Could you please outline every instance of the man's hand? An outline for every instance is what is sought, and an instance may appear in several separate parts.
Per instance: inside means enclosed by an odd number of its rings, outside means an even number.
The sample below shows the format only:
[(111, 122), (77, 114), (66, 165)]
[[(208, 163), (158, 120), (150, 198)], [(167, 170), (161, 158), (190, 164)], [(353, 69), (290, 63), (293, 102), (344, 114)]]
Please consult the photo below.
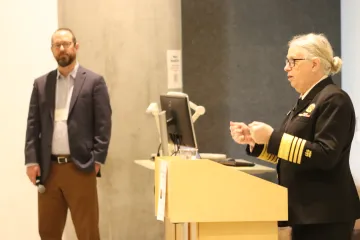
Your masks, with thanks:
[(253, 123), (249, 124), (251, 136), (255, 143), (260, 144), (266, 144), (268, 143), (272, 133), (274, 129), (269, 125), (262, 122), (251, 122)]
[(251, 146), (255, 145), (254, 141), (251, 136), (250, 132), (250, 128), (245, 123), (241, 122), (230, 122), (230, 129), (231, 135), (234, 141), (239, 144), (248, 144)]
[(36, 177), (39, 176), (40, 176), (40, 169), (39, 165), (30, 165), (32, 166), (27, 166), (26, 173), (30, 181), (35, 185), (36, 183)]
[(97, 175), (101, 167), (101, 164), (97, 163), (95, 163), (95, 171)]

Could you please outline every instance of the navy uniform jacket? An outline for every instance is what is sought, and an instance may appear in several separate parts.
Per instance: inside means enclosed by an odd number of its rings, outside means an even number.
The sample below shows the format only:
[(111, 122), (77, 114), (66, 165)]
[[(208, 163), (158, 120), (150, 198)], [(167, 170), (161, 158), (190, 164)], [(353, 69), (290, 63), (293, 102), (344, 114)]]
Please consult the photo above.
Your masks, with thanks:
[(349, 159), (351, 145), (354, 135), (356, 118), (354, 108), (351, 100), (347, 94), (333, 83), (332, 78), (328, 77), (317, 84), (294, 109), (289, 112), (281, 126), (280, 130), (274, 130), (267, 145), (256, 145), (251, 153), (247, 147), (248, 154), (270, 162), (277, 163), (277, 168), (279, 184), (288, 189), (288, 224), (308, 224), (351, 221), (360, 217), (360, 202), (352, 175), (350, 170)]

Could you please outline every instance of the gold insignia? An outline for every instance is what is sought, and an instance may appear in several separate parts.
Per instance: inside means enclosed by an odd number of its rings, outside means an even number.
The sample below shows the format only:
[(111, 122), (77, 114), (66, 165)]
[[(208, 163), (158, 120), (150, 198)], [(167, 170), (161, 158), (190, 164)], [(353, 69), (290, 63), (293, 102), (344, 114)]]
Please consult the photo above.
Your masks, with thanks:
[(313, 104), (315, 103), (311, 104), (307, 107), (306, 111), (307, 113), (311, 113), (315, 108), (315, 104)]
[(305, 151), (305, 156), (309, 158), (311, 158), (312, 154), (312, 151), (308, 149)]
[(306, 112), (302, 113), (297, 115), (299, 116), (306, 117), (310, 117), (310, 114)]

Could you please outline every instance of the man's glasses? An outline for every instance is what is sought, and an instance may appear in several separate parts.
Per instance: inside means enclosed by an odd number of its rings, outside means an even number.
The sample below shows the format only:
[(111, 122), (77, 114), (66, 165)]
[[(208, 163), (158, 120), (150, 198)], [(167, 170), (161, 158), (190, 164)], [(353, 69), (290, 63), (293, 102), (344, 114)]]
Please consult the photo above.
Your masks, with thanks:
[(54, 43), (52, 44), (52, 48), (59, 49), (60, 49), (62, 45), (64, 49), (66, 49), (70, 47), (73, 42), (60, 42), (58, 43)]

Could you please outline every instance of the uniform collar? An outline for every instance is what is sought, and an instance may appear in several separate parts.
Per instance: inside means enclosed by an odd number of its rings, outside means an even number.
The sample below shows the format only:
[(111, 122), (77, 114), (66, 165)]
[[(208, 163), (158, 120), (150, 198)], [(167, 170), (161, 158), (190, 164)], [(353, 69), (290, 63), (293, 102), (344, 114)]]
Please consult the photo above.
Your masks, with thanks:
[(303, 101), (306, 100), (310, 100), (314, 99), (315, 96), (323, 89), (328, 85), (333, 84), (335, 84), (334, 83), (331, 76), (327, 76), (326, 78), (320, 81), (314, 86), (310, 90), (306, 95), (305, 97), (304, 95)]
[(304, 94), (300, 96), (301, 100), (305, 100), (304, 99), (309, 93), (312, 89), (322, 81), (328, 78), (329, 77), (328, 75), (324, 75), (321, 79), (311, 86)]

